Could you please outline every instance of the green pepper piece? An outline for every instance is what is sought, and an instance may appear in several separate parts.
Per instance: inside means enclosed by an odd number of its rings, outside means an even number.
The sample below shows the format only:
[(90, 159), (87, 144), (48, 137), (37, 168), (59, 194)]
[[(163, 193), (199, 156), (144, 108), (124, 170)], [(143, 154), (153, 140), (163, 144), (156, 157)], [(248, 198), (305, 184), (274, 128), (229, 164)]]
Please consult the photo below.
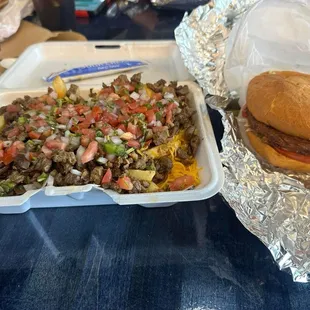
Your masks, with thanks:
[(43, 172), (40, 176), (38, 176), (37, 180), (40, 184), (41, 183), (47, 180), (48, 176), (49, 175)]
[(96, 133), (96, 137), (103, 137), (104, 136), (101, 130), (100, 132), (99, 129)]
[(119, 156), (124, 156), (126, 154), (126, 150), (124, 145), (123, 144), (117, 145), (111, 142), (107, 142), (102, 145), (104, 149), (104, 151), (108, 154)]
[(21, 116), (21, 117), (18, 118), (18, 123), (21, 125), (25, 124), (27, 121), (27, 119), (26, 118)]
[(162, 118), (162, 113), (158, 112), (155, 113), (156, 119), (158, 121), (160, 121)]
[(156, 105), (158, 108), (163, 108), (164, 105), (160, 102), (157, 102)]

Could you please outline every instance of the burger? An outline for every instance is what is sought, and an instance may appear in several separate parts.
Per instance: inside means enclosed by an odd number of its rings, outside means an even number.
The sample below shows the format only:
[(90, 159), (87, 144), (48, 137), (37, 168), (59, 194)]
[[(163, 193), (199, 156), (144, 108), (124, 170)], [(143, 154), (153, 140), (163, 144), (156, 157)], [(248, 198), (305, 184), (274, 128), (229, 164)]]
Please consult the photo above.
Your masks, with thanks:
[(310, 75), (295, 72), (285, 71), (267, 72), (253, 78), (248, 85), (246, 100), (246, 106), (243, 114), (247, 119), (247, 127), (246, 131), (250, 144), (257, 153), (271, 164), (278, 167), (300, 172), (310, 172)]

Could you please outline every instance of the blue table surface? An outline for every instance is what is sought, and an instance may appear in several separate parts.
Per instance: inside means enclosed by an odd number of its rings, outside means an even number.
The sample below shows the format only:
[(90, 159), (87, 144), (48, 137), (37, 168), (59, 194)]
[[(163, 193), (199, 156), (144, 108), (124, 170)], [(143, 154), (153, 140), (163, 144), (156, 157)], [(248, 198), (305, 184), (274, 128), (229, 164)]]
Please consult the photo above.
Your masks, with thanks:
[[(238, 221), (233, 211), (225, 202), (219, 194), (207, 201), (180, 203), (170, 208), (148, 209), (138, 206), (105, 206), (30, 210), (23, 215), (0, 215), (0, 309), (37, 310), (67, 309), (158, 310), (205, 310), (278, 309), (282, 310), (297, 309), (310, 309), (309, 284), (294, 283), (290, 275), (279, 270), (267, 248)], [(91, 39), (173, 39), (173, 30), (183, 16), (183, 11), (157, 11), (159, 29), (148, 30), (122, 15), (112, 20), (102, 15), (78, 24), (78, 30)], [(218, 113), (209, 111), (218, 143), (223, 131)], [(167, 19), (172, 13), (173, 19)]]

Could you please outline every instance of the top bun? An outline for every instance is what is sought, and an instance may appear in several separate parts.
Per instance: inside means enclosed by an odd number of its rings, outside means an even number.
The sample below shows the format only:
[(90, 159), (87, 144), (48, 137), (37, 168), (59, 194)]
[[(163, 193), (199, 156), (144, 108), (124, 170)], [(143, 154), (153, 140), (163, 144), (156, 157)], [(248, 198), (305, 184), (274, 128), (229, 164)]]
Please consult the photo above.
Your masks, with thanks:
[(279, 72), (264, 73), (253, 78), (248, 85), (247, 96), (247, 107), (255, 119), (289, 135), (295, 136), (310, 140), (310, 75), (295, 72), (285, 71), (277, 71)]

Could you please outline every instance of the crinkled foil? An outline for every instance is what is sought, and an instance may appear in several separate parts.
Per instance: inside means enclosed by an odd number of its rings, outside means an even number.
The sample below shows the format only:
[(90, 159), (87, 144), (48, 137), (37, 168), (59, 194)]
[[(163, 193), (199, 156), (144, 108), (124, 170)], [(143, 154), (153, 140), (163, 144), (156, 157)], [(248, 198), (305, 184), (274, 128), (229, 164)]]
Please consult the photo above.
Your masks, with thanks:
[(238, 218), (246, 228), (260, 239), (267, 246), (281, 270), (290, 270), (295, 282), (309, 282), (310, 268), (310, 218), (308, 214), (310, 207), (310, 190), (305, 188), (310, 186), (310, 176), (289, 174), (260, 162), (246, 146), (241, 137), (241, 130), (235, 113), (229, 112), (230, 100), (228, 91), (223, 76), (225, 57), (224, 49), (225, 43), (233, 24), (237, 18), (256, 2), (255, 0), (219, 0), (211, 4), (200, 7), (193, 11), (191, 15), (185, 15), (183, 20), (175, 32), (177, 42), (186, 66), (207, 94), (214, 95), (207, 98), (207, 102), (210, 106), (219, 110), (221, 114), (225, 130), (222, 142), (223, 150), (221, 156), (225, 174), (225, 182), (221, 192), (223, 196), (234, 210)]

